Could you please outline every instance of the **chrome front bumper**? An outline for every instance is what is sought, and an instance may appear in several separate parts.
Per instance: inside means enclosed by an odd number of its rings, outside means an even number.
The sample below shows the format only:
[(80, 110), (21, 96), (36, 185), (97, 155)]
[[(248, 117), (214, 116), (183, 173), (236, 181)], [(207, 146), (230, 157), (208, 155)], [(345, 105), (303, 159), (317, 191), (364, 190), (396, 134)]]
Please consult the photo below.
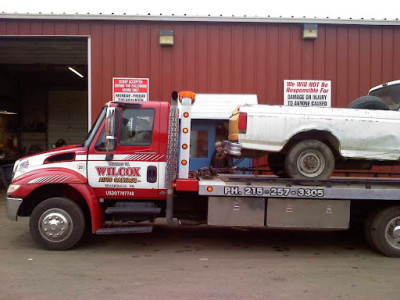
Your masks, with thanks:
[(13, 221), (17, 221), (17, 215), (19, 208), (22, 203), (23, 199), (19, 198), (15, 198), (7, 197), (6, 200), (6, 211), (8, 219), (12, 220)]
[(231, 141), (224, 140), (223, 143), (223, 151), (228, 154), (231, 155), (236, 156), (240, 156), (241, 154), (241, 146), (239, 143), (229, 142)]

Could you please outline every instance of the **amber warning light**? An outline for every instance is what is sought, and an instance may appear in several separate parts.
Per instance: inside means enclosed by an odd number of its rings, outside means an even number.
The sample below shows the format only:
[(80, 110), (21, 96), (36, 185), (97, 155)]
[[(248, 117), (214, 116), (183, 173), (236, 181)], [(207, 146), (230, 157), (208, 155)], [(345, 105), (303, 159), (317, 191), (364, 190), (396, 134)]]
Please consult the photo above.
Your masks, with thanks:
[(207, 189), (208, 192), (212, 192), (213, 191), (213, 187), (212, 186), (208, 186)]
[(193, 92), (189, 91), (183, 91), (179, 92), (179, 99), (182, 104), (182, 99), (185, 98), (190, 98), (191, 100), (191, 104), (193, 105), (195, 101), (195, 96), (197, 95)]

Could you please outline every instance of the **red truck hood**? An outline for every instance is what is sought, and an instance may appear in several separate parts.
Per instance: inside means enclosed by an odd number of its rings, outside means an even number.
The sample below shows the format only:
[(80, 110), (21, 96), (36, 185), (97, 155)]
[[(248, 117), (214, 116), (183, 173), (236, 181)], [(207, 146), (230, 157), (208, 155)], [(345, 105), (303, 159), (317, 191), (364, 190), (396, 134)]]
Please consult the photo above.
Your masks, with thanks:
[[(86, 156), (88, 149), (80, 146), (81, 145), (71, 145), (69, 146), (61, 147), (44, 152), (24, 157), (20, 159), (15, 163), (13, 171), (14, 173), (14, 178), (16, 178), (31, 171), (35, 170), (44, 166), (49, 167), (54, 164), (61, 164), (65, 162), (71, 161), (75, 161), (78, 155), (80, 156), (80, 161), (84, 158), (81, 156)], [(83, 159), (86, 160), (86, 158)]]

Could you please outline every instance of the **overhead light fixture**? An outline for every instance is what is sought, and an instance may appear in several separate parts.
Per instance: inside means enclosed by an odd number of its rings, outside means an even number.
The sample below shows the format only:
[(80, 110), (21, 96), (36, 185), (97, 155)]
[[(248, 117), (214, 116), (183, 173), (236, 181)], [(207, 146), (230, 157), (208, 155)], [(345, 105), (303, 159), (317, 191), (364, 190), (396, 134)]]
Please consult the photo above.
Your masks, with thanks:
[(0, 114), (10, 115), (14, 115), (18, 113), (12, 112), (11, 112), (4, 110), (0, 110)]
[(70, 67), (68, 67), (68, 69), (77, 75), (82, 78), (84, 78), (84, 76), (76, 70), (74, 68)]
[(303, 33), (303, 39), (316, 39), (318, 36), (318, 25), (316, 24), (304, 24)]
[(173, 30), (160, 30), (159, 40), (159, 44), (162, 46), (173, 46), (174, 44), (174, 34)]

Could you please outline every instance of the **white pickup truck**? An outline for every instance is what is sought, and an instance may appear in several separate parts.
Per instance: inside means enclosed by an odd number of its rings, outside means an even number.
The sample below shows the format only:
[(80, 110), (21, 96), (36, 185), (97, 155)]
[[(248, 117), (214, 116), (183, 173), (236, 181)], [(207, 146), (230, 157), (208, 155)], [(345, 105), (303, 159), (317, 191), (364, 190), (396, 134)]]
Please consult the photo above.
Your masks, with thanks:
[(279, 176), (303, 179), (328, 179), (335, 168), (340, 169), (348, 168), (357, 169), (368, 167), (374, 164), (385, 165), (400, 164), (400, 113), (396, 111), (340, 108), (296, 107), (269, 105), (243, 105), (238, 107), (231, 117), (229, 125), (229, 140), (224, 143), (225, 152), (235, 156), (256, 157), (268, 153), (268, 160), (271, 170)]

